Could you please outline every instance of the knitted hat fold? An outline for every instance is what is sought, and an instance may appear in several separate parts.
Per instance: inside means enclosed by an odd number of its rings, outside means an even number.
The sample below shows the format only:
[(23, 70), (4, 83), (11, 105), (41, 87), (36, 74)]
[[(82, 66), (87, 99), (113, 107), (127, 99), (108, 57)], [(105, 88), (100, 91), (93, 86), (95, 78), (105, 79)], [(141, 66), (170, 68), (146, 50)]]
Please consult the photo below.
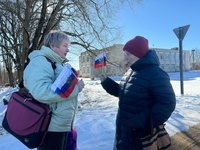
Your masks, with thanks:
[(130, 40), (124, 45), (123, 50), (126, 51), (127, 51), (139, 58), (140, 58), (144, 57), (147, 53), (149, 48), (148, 45), (148, 40), (145, 38), (141, 36), (136, 36), (136, 37)]

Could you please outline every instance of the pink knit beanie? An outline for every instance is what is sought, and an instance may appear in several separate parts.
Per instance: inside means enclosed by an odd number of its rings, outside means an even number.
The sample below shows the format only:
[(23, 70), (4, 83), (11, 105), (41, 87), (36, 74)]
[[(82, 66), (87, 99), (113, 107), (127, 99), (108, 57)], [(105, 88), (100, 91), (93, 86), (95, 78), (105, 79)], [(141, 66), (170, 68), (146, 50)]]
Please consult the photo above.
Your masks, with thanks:
[(148, 40), (145, 38), (141, 36), (136, 36), (136, 37), (130, 40), (124, 45), (123, 50), (126, 51), (127, 51), (139, 58), (140, 58), (144, 57), (147, 53), (149, 48), (148, 45)]

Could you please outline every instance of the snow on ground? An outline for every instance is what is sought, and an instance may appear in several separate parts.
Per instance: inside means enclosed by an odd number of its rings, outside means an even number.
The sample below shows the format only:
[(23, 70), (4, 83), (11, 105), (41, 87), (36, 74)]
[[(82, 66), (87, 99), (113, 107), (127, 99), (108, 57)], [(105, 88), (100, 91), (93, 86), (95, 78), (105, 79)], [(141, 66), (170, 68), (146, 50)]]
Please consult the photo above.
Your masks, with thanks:
[[(81, 150), (100, 150), (112, 150), (113, 143), (115, 131), (115, 119), (118, 106), (118, 99), (106, 93), (101, 86), (99, 79), (91, 80), (83, 77), (85, 83), (85, 87), (83, 91), (79, 94), (79, 109), (77, 113), (75, 125), (77, 126), (78, 138), (78, 149)], [(180, 93), (180, 73), (169, 73), (174, 90), (176, 94), (177, 102), (176, 108), (169, 120), (166, 123), (166, 128), (170, 135), (173, 135), (178, 132), (185, 130), (194, 125), (200, 123), (200, 87), (200, 71), (194, 71), (190, 72), (184, 72), (184, 93), (182, 96)], [(0, 146), (0, 150), (29, 150), (16, 139), (1, 128), (0, 129)], [(6, 108), (3, 104), (3, 98), (8, 98), (10, 93), (12, 93), (15, 89), (8, 87), (4, 88), (0, 88), (0, 124), (1, 124)], [(111, 77), (117, 82), (119, 82), (121, 77)]]

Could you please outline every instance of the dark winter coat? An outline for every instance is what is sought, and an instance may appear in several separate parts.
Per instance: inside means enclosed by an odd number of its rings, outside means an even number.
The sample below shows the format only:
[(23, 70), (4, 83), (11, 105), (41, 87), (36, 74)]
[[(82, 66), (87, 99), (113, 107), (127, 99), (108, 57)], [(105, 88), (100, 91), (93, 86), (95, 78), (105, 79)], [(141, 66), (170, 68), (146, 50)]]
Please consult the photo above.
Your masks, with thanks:
[(101, 83), (103, 87), (109, 94), (119, 97), (119, 107), (116, 120), (116, 137), (115, 142), (114, 149), (119, 150), (132, 150), (134, 146), (135, 140), (146, 135), (150, 129), (150, 114), (152, 114), (153, 120), (153, 126), (155, 127), (162, 124), (167, 121), (173, 111), (174, 111), (176, 103), (176, 99), (168, 74), (162, 70), (159, 66), (159, 60), (154, 50), (150, 50), (145, 57), (140, 59), (134, 63), (122, 78), (120, 84), (117, 83), (111, 79), (107, 78)]

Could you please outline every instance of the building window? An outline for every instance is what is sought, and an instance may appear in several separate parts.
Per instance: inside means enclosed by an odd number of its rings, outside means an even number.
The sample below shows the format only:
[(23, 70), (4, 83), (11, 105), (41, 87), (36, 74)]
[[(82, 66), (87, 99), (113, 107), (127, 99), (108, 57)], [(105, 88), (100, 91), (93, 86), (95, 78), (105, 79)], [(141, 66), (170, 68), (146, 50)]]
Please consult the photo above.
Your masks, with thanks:
[(85, 73), (85, 67), (83, 67), (82, 72)]
[(84, 62), (85, 58), (84, 60), (85, 56), (82, 56), (82, 62)]
[(168, 53), (165, 54), (165, 59), (168, 60), (169, 60), (170, 56), (170, 54)]
[(175, 64), (171, 64), (171, 69), (169, 70), (174, 71), (176, 70)]
[(179, 60), (179, 53), (176, 53), (176, 60)]
[(160, 53), (160, 59), (164, 59), (164, 57), (162, 53)]
[(176, 59), (176, 54), (175, 53), (171, 53), (171, 58), (172, 60)]

